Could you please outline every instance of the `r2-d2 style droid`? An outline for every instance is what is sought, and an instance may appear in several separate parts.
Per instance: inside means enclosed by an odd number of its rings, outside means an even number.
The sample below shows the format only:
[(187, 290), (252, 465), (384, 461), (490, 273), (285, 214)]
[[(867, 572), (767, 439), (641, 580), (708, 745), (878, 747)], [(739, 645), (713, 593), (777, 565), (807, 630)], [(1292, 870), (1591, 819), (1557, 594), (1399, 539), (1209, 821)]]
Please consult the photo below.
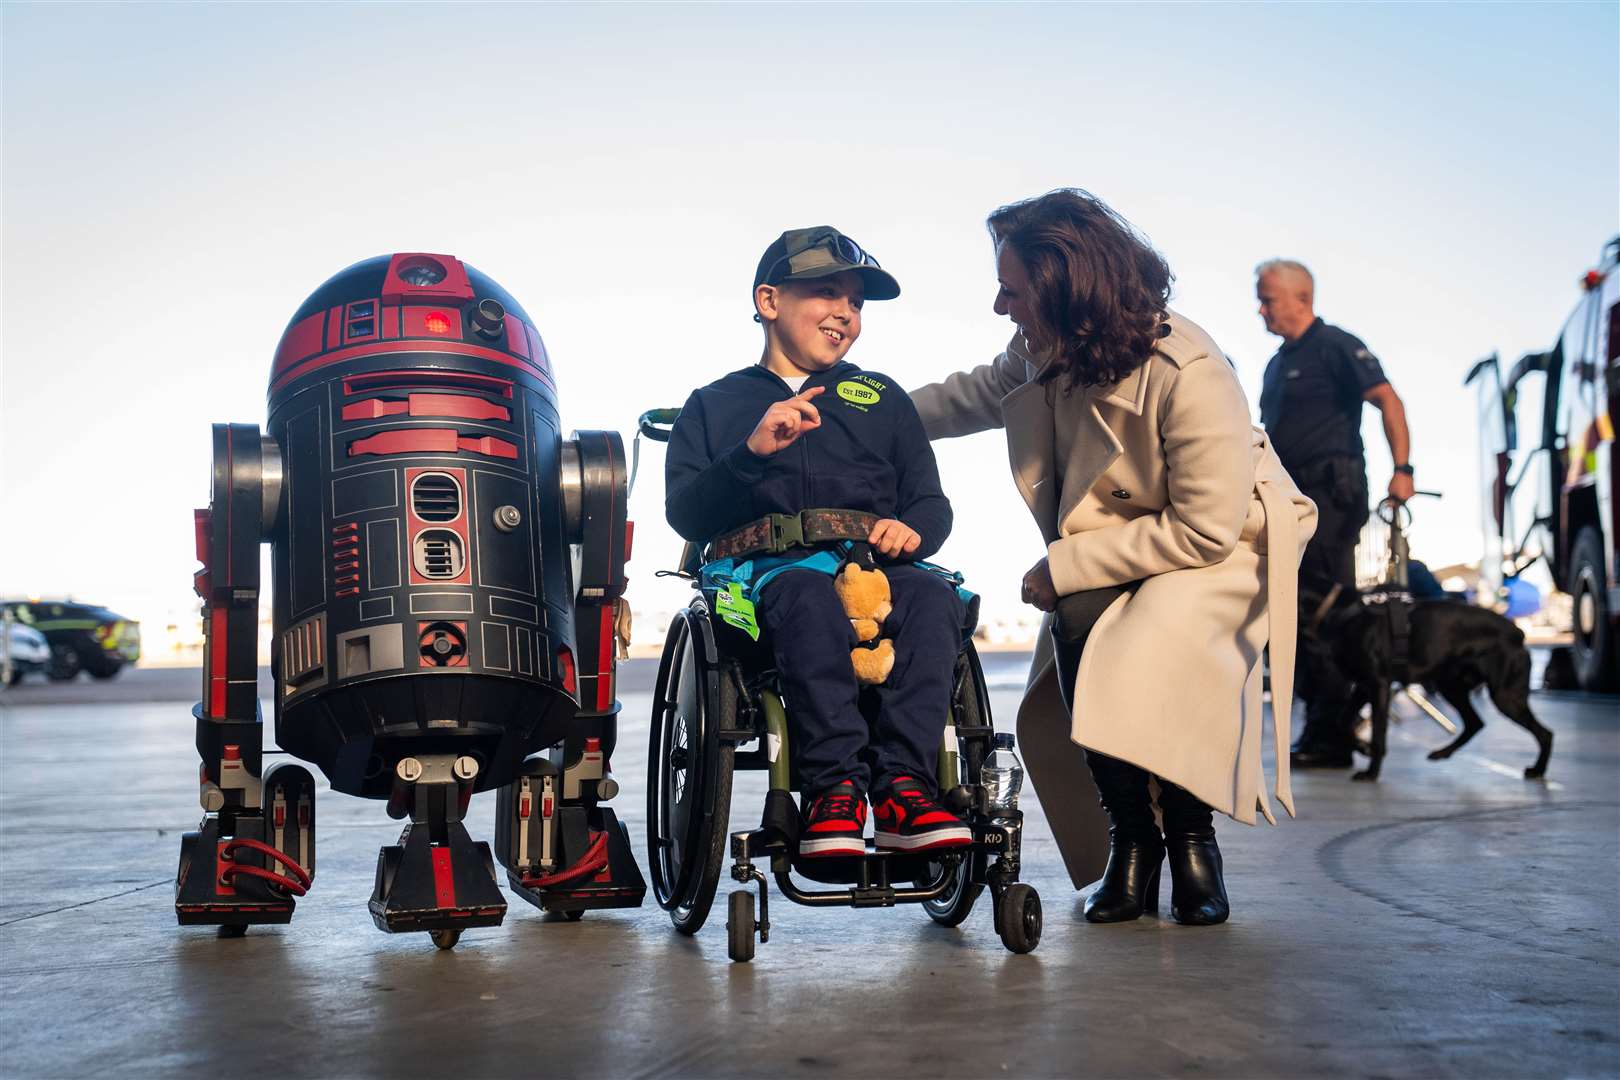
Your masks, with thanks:
[(204, 819), (182, 842), (175, 903), (181, 925), (213, 924), (232, 936), (257, 923), (287, 923), (316, 870), (315, 781), (306, 767), (284, 759), (266, 767), (256, 676), (261, 542), (272, 545), (275, 738), (283, 752), (317, 766), (337, 792), (385, 801), (391, 817), (408, 819), (398, 843), (381, 850), (369, 912), (385, 932), (428, 931), (446, 949), (468, 928), (499, 925), (506, 911), (490, 846), (471, 838), (463, 821), (473, 793), (497, 788), (495, 851), (513, 893), (548, 911), (576, 917), (590, 908), (639, 906), (645, 891), (624, 827), (604, 804), (618, 791), (609, 766), (616, 738), (615, 644), (630, 541), (622, 441), (610, 431), (561, 432), (550, 360), (531, 319), (498, 284), (450, 255), (398, 254), (358, 262), (319, 287), (294, 315), (280, 341), (269, 380), (269, 426), (215, 425), (211, 505), (195, 515), (206, 640), (203, 701), (194, 709)]

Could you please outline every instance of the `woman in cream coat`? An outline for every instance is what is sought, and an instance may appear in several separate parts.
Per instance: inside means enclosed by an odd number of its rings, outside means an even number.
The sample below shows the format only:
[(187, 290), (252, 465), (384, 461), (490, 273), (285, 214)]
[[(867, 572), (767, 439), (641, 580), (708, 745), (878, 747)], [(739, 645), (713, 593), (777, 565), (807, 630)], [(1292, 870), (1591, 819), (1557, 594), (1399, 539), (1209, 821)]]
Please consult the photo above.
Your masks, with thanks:
[[(1040, 527), (1048, 552), (1024, 577), (1024, 599), (1047, 613), (1017, 723), (1025, 758), (1075, 887), (1103, 878), (1084, 908), (1090, 922), (1125, 921), (1156, 910), (1160, 865), (1168, 853), (1172, 876), (1172, 914), (1183, 924), (1222, 923), (1229, 912), (1210, 808), (1252, 825), (1258, 812), (1274, 822), (1262, 775), (1261, 654), (1270, 642), (1276, 753), (1275, 799), (1292, 815), (1287, 743), (1300, 554), (1315, 525), (1315, 506), (1296, 489), (1251, 416), (1232, 366), (1203, 330), (1166, 308), (1171, 276), (1163, 260), (1113, 210), (1085, 192), (1062, 190), (996, 211), (990, 218), (1001, 288), (994, 307), (1019, 326), (1010, 346), (991, 363), (911, 393), (931, 438), (1005, 427), (1014, 481)], [(1158, 779), (1162, 835), (1149, 800), (1149, 774)]]

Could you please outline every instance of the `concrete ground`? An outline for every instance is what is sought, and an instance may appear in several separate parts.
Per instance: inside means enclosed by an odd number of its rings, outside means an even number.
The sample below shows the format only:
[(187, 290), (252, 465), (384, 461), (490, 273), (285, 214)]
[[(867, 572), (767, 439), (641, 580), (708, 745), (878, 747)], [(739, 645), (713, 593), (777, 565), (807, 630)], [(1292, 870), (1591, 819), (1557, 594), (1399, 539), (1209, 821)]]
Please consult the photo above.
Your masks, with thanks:
[[(1446, 737), (1415, 710), (1394, 731), (1381, 783), (1351, 784), (1344, 772), (1299, 774), (1294, 782), (1302, 817), (1273, 828), (1222, 827), (1233, 919), (1221, 928), (1185, 928), (1163, 919), (1109, 927), (1084, 924), (1038, 808), (1027, 794), (1026, 871), (1044, 899), (1045, 935), (1036, 953), (1015, 957), (998, 943), (985, 901), (959, 930), (936, 928), (917, 907), (858, 912), (799, 908), (773, 896), (771, 940), (748, 966), (727, 961), (722, 900), (696, 939), (678, 937), (656, 905), (554, 923), (514, 898), (503, 927), (467, 933), (454, 952), (437, 952), (423, 935), (382, 935), (366, 913), (377, 849), (398, 835), (379, 804), (326, 794), (319, 807), (319, 878), (289, 926), (257, 928), (238, 941), (175, 925), (171, 900), (180, 833), (198, 822), (190, 703), (196, 672), (130, 671), (112, 684), (25, 684), (0, 698), (0, 1075), (433, 1076), (1594, 1076), (1620, 1076), (1620, 709), (1615, 699), (1542, 692), (1532, 704), (1557, 737), (1547, 781), (1526, 783), (1518, 773), (1534, 757), (1531, 738), (1486, 706), (1487, 731), (1449, 763), (1423, 760)], [(650, 665), (639, 661), (627, 672), (618, 805), (644, 855), (644, 760)], [(1022, 681), (1021, 657), (989, 656), (994, 710), (1009, 725)], [(741, 775), (732, 820), (740, 828), (757, 821), (763, 775)], [(479, 795), (469, 821), (476, 838), (492, 838), (493, 799)]]

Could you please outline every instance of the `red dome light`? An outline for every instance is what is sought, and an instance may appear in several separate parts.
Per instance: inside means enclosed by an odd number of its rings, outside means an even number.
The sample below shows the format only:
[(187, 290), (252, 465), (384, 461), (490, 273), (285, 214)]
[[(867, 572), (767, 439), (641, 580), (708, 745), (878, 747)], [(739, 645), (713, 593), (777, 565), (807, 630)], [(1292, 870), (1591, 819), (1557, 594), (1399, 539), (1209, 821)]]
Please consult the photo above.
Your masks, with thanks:
[(450, 331), (451, 323), (447, 314), (437, 311), (431, 311), (425, 317), (425, 328), (429, 333), (438, 334), (444, 334)]

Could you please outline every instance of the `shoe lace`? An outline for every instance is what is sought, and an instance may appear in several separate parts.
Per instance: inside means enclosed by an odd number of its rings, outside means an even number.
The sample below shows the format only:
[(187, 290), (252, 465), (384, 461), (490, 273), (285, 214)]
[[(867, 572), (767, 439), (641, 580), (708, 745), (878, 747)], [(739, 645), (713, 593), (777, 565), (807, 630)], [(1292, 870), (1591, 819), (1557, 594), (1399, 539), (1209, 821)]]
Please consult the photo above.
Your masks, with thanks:
[(896, 788), (891, 793), (891, 797), (904, 805), (913, 819), (922, 813), (940, 809), (940, 805), (921, 788)]
[(851, 792), (835, 791), (822, 795), (818, 802), (813, 817), (818, 820), (841, 817), (852, 818), (856, 814), (855, 797)]

